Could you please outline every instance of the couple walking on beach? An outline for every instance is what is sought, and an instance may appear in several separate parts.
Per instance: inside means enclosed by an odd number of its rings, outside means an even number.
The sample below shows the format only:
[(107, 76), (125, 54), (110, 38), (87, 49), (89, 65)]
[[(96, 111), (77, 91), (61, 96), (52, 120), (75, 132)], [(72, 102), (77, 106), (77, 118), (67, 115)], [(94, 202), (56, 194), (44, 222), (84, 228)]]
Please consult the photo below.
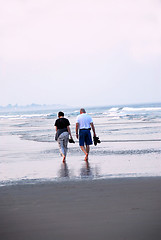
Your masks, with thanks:
[[(92, 145), (92, 139), (90, 130), (92, 129), (94, 138), (96, 138), (96, 136), (94, 124), (92, 118), (86, 112), (84, 108), (81, 108), (80, 111), (80, 115), (77, 116), (76, 121), (76, 138), (79, 139), (79, 144), (82, 151), (84, 152), (85, 156), (85, 160), (88, 161), (88, 157), (90, 149), (90, 145)], [(55, 122), (55, 126), (56, 130), (55, 140), (57, 141), (59, 146), (60, 152), (63, 158), (63, 162), (65, 162), (67, 151), (68, 141), (74, 142), (74, 140), (73, 140), (70, 128), (70, 123), (68, 119), (64, 117), (64, 113), (63, 112), (59, 112), (58, 114), (58, 118)], [(70, 135), (70, 140), (69, 138)]]

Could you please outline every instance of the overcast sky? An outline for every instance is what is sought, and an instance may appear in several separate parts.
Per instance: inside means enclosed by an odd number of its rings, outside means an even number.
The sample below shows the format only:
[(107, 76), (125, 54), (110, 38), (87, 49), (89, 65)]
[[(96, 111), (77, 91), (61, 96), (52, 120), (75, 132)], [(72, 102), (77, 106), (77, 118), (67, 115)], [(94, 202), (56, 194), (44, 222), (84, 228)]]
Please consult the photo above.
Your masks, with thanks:
[(33, 103), (42, 104), (65, 104), (75, 106), (107, 105), (155, 102), (161, 101), (161, 0), (155, 0), (64, 0), (0, 0), (0, 105), (15, 104), (24, 105)]

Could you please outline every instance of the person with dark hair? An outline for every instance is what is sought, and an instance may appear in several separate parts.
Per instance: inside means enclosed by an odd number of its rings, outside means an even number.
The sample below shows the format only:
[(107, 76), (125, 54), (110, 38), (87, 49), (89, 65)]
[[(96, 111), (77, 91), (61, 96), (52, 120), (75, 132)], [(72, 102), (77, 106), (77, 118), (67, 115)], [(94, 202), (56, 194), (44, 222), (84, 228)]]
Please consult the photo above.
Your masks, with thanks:
[[(95, 129), (92, 118), (86, 112), (84, 108), (81, 108), (80, 111), (80, 115), (77, 116), (76, 123), (76, 136), (79, 140), (79, 144), (82, 151), (84, 152), (85, 156), (85, 161), (88, 161), (88, 157), (90, 149), (90, 145), (92, 145), (93, 144), (90, 130), (92, 129), (94, 137), (96, 137)], [(78, 131), (79, 129), (79, 133), (78, 135)], [(85, 144), (86, 146), (86, 147), (84, 146)]]
[(67, 149), (69, 138), (69, 134), (70, 136), (70, 138), (73, 140), (70, 128), (70, 123), (68, 119), (66, 118), (64, 118), (64, 113), (62, 112), (58, 112), (58, 118), (55, 122), (55, 126), (56, 130), (55, 140), (57, 141), (59, 146), (60, 152), (63, 158), (63, 162), (65, 162), (67, 153)]

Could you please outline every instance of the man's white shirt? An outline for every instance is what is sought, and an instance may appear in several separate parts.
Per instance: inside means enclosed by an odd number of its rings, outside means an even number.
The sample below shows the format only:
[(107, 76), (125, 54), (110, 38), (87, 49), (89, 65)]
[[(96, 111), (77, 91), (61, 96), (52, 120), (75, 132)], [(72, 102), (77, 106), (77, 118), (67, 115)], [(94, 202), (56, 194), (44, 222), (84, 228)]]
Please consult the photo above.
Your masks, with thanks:
[(92, 116), (87, 115), (89, 114), (83, 113), (79, 115), (78, 115), (76, 119), (76, 123), (80, 124), (79, 125), (79, 129), (89, 129), (91, 126), (90, 125), (93, 121), (91, 117)]

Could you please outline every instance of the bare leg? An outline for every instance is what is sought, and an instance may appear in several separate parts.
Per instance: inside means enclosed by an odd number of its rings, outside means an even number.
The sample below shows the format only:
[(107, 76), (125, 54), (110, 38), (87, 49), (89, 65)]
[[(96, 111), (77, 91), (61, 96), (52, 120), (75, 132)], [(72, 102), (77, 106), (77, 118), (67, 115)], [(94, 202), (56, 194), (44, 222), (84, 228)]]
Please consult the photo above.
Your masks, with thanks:
[[(85, 157), (85, 161), (89, 160), (88, 159), (88, 155), (89, 151), (86, 151), (84, 147), (85, 146), (80, 146), (81, 150), (83, 151), (86, 156)], [(87, 150), (87, 147), (86, 148)]]
[(86, 145), (86, 151), (89, 155), (90, 147), (89, 145)]
[(88, 145), (86, 145), (86, 149), (87, 155), (85, 159), (87, 161), (88, 161), (88, 157), (90, 149), (90, 146)]
[(63, 158), (63, 163), (65, 163), (65, 160), (66, 156), (62, 154)]

